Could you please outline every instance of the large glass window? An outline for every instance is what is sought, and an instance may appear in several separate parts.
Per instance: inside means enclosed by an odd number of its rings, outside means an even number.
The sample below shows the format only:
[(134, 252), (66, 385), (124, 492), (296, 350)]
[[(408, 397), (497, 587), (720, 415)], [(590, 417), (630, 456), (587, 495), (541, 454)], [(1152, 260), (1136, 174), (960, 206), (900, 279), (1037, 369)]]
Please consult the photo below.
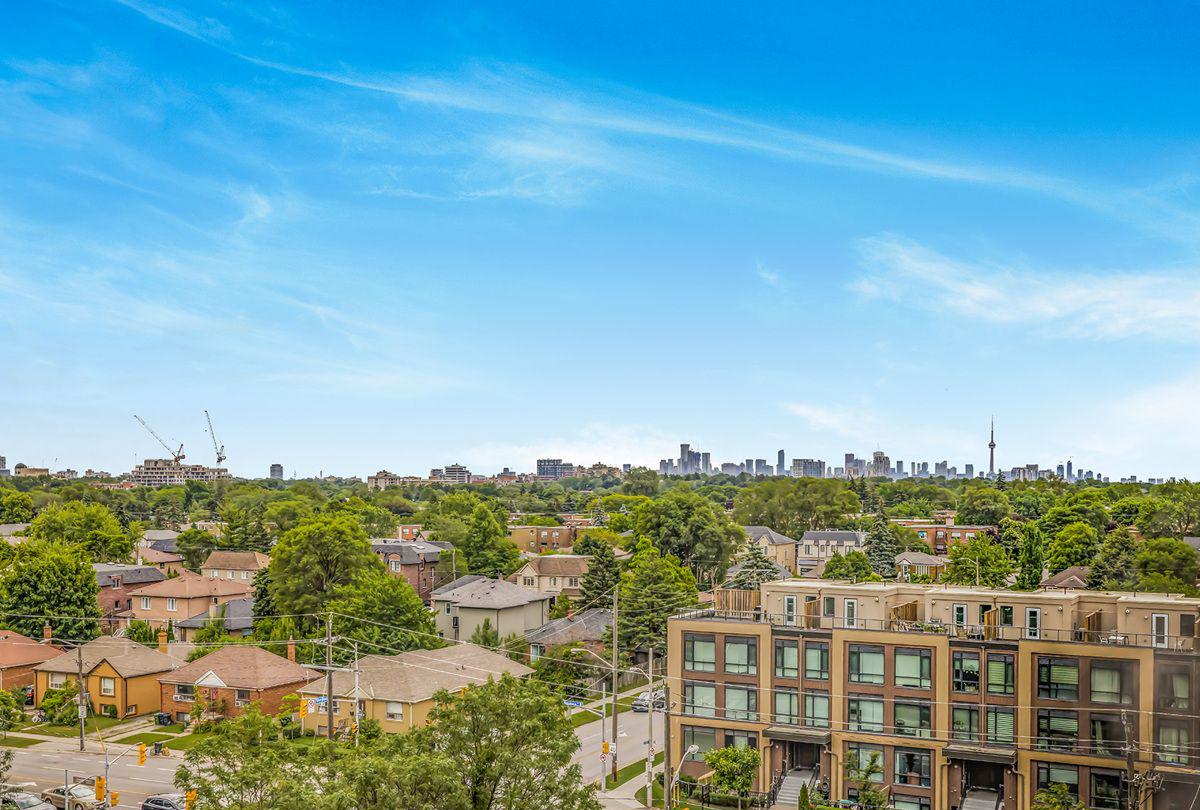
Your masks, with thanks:
[(883, 783), (884, 779), (884, 772), (883, 747), (856, 743), (848, 743), (846, 747), (846, 760), (849, 767), (857, 766), (860, 771), (867, 769), (872, 761), (878, 765), (878, 773), (872, 775), (871, 781)]
[(896, 748), (894, 754), (895, 784), (925, 787), (931, 787), (931, 753), (927, 750)]
[(746, 687), (727, 685), (725, 689), (725, 715), (727, 719), (738, 720), (757, 721), (758, 717), (757, 696), (757, 690), (753, 687)]
[(1099, 810), (1120, 810), (1127, 806), (1127, 797), (1123, 789), (1124, 781), (1120, 771), (1108, 771), (1093, 768), (1090, 772), (1090, 806)]
[(1039, 763), (1037, 765), (1037, 790), (1043, 790), (1056, 783), (1066, 785), (1072, 795), (1078, 797), (1079, 774), (1076, 766), (1053, 763)]
[(987, 691), (992, 694), (1007, 695), (1013, 695), (1015, 691), (1015, 673), (1014, 656), (1010, 654), (988, 654), (987, 659)]
[(804, 725), (813, 728), (828, 728), (830, 707), (828, 693), (811, 691), (804, 694)]
[(706, 752), (717, 747), (717, 733), (715, 729), (687, 726), (683, 726), (683, 742), (684, 750), (688, 751), (693, 745), (697, 747), (693, 753), (686, 755), (685, 759), (692, 761), (703, 761)]
[(725, 641), (725, 655), (724, 668), (726, 673), (744, 675), (752, 675), (757, 673), (757, 639), (751, 638), (727, 637)]
[(1158, 708), (1186, 710), (1190, 709), (1190, 677), (1188, 668), (1164, 668), (1158, 675)]
[(894, 733), (898, 735), (926, 738), (931, 737), (931, 708), (929, 704), (895, 703), (894, 708)]
[(1158, 733), (1159, 759), (1164, 762), (1175, 764), (1188, 764), (1188, 758), (1190, 739), (1189, 729), (1186, 723), (1175, 721), (1160, 721)]
[(884, 702), (880, 699), (861, 698), (850, 698), (848, 702), (848, 728), (852, 731), (883, 732), (883, 725)]
[(829, 676), (829, 647), (828, 643), (805, 641), (805, 678), (821, 680), (827, 680)]
[(714, 672), (716, 668), (716, 657), (714, 636), (709, 635), (684, 634), (684, 668), (691, 671), (708, 672)]
[(928, 798), (916, 796), (906, 796), (896, 795), (893, 799), (893, 805), (894, 810), (931, 810), (931, 803)]
[(975, 707), (954, 706), (951, 713), (951, 728), (953, 740), (978, 741), (979, 737), (979, 709)]
[(895, 686), (928, 689), (931, 685), (932, 652), (927, 649), (917, 649), (897, 648), (895, 652)]
[(774, 706), (775, 722), (783, 724), (798, 725), (800, 721), (798, 692), (794, 689), (777, 689), (774, 696)]
[(753, 748), (757, 750), (757, 737), (756, 733), (737, 730), (729, 730), (724, 733), (725, 747), (749, 748)]
[(702, 717), (716, 717), (716, 684), (697, 682), (684, 682), (684, 713)]
[(993, 745), (1014, 745), (1014, 713), (1012, 708), (989, 707), (986, 711), (986, 742)]
[(1128, 667), (1118, 662), (1109, 662), (1093, 661), (1091, 665), (1090, 678), (1090, 687), (1091, 701), (1095, 703), (1128, 705), (1133, 703), (1132, 686), (1133, 678)]
[(978, 653), (968, 652), (953, 652), (952, 657), (952, 689), (959, 692), (972, 693), (978, 693), (980, 682), (980, 659)]
[(1078, 741), (1079, 724), (1077, 712), (1071, 711), (1047, 710), (1038, 710), (1037, 717), (1037, 748), (1042, 750), (1063, 751), (1073, 751)]
[(795, 640), (775, 640), (775, 677), (780, 678), (796, 678), (799, 674), (799, 643)]
[(1090, 725), (1090, 753), (1097, 756), (1124, 756), (1124, 727), (1118, 715), (1091, 713), (1089, 717)]
[(853, 683), (878, 684), (882, 685), (884, 681), (884, 653), (883, 648), (863, 645), (849, 645), (849, 681)]
[(1042, 698), (1073, 701), (1078, 700), (1079, 666), (1077, 659), (1039, 657), (1037, 666), (1038, 688), (1038, 696)]

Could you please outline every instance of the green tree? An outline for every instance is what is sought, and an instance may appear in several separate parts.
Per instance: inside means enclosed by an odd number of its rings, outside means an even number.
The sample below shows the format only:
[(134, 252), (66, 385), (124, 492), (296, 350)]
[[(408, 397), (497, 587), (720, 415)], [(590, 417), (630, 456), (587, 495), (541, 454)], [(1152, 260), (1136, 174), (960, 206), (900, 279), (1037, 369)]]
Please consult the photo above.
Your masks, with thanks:
[(264, 508), (262, 516), (263, 522), (268, 531), (277, 536), (294, 528), (303, 520), (314, 515), (314, 508), (312, 503), (306, 499), (294, 498), (287, 498), (267, 503)]
[(772, 582), (780, 579), (781, 575), (776, 564), (769, 559), (761, 546), (752, 541), (747, 543), (740, 555), (737, 562), (738, 568), (730, 580), (729, 587), (744, 590), (757, 590), (764, 582)]
[(57, 638), (90, 640), (100, 634), (98, 618), (101, 614), (97, 601), (98, 585), (90, 557), (82, 547), (32, 540), (20, 544), (13, 562), (0, 577), (0, 611), (7, 615), (5, 625), (27, 636), (40, 637), (45, 620), (39, 617), (52, 616), (54, 634)]
[(1086, 810), (1086, 806), (1074, 796), (1067, 785), (1059, 783), (1055, 783), (1044, 789), (1038, 791), (1034, 798), (1031, 810)]
[(40, 707), (45, 714), (47, 723), (51, 725), (68, 726), (78, 726), (78, 689), (75, 681), (67, 682), (63, 687), (47, 689), (43, 695)]
[(1024, 537), (1024, 529), (1025, 525), (1022, 521), (1010, 518), (1006, 518), (999, 523), (999, 543), (1013, 560), (1018, 557)]
[[(372, 550), (361, 524), (352, 515), (328, 515), (322, 514), (305, 520), (294, 529), (282, 536), (273, 549), (269, 570), (271, 597), (280, 615), (315, 614), (325, 611), (327, 603), (339, 587), (351, 582), (359, 572), (372, 568), (382, 568), (382, 564)], [(316, 623), (310, 615), (302, 624), (311, 626)]]
[(597, 607), (604, 606), (610, 598), (610, 594), (619, 581), (620, 569), (613, 550), (606, 542), (593, 547), (587, 569), (580, 581), (581, 601), (585, 607)]
[[(433, 617), (416, 592), (404, 578), (391, 575), (380, 566), (360, 569), (349, 583), (336, 587), (325, 609), (332, 614), (333, 631), (336, 635), (359, 642), (366, 651), (385, 655), (408, 650), (442, 646), (437, 639)], [(344, 649), (339, 651), (343, 658), (352, 654)]]
[(884, 771), (879, 753), (874, 751), (864, 758), (864, 752), (859, 751), (858, 756), (847, 756), (845, 767), (846, 778), (858, 788), (857, 804), (863, 810), (881, 810), (887, 805), (887, 797), (880, 787)]
[(1011, 504), (1005, 493), (990, 487), (976, 487), (967, 490), (958, 504), (956, 520), (959, 524), (972, 525), (998, 525), (1011, 514)]
[(949, 562), (939, 581), (946, 584), (969, 585), (993, 588), (1006, 588), (1008, 575), (1012, 572), (1012, 563), (1004, 548), (992, 540), (990, 536), (985, 534), (978, 534), (965, 544), (953, 544), (949, 551)]
[(439, 692), (429, 718), (430, 725), (422, 739), (429, 751), (440, 752), (453, 762), (453, 771), (459, 774), (469, 810), (601, 810), (592, 785), (583, 785), (580, 766), (571, 761), (580, 744), (558, 696), (547, 687), (534, 681), (522, 681), (507, 674), (466, 690), (461, 696)]
[(879, 577), (874, 573), (867, 555), (859, 551), (851, 551), (844, 555), (835, 553), (827, 559), (821, 576), (822, 579), (864, 581)]
[(472, 512), (466, 538), (458, 544), (458, 550), (466, 559), (470, 572), (498, 578), (508, 575), (520, 565), (520, 556), (515, 546), (508, 538), (504, 529), (492, 510), (480, 503)]
[(180, 533), (176, 540), (176, 545), (178, 552), (183, 558), (184, 566), (193, 571), (198, 571), (214, 549), (218, 547), (220, 539), (211, 533), (202, 529), (194, 528), (189, 528)]
[(1136, 565), (1139, 575), (1144, 576), (1158, 574), (1173, 578), (1186, 585), (1195, 585), (1200, 568), (1195, 550), (1184, 541), (1172, 538), (1154, 538), (1142, 541), (1136, 556)]
[(1110, 509), (1110, 514), (1113, 520), (1118, 526), (1123, 527), (1135, 525), (1143, 505), (1145, 498), (1140, 496), (1128, 496), (1115, 501)]
[(712, 784), (717, 790), (735, 794), (737, 798), (737, 807), (741, 808), (743, 798), (750, 790), (761, 763), (761, 755), (756, 747), (748, 747), (729, 746), (711, 749), (704, 754), (704, 762), (712, 771)]
[(369, 720), (359, 726), (359, 745), (352, 756), (338, 756), (332, 769), (332, 779), (321, 788), (329, 803), (315, 806), (332, 810), (374, 810), (378, 808), (403, 808), (407, 810), (471, 810), (469, 799), (455, 760), (445, 753), (435, 750), (428, 740), (428, 729), (419, 729), (405, 734), (383, 735), (373, 739), (367, 731)]
[(890, 523), (883, 512), (878, 512), (868, 532), (863, 545), (863, 550), (870, 562), (872, 570), (881, 577), (894, 578), (896, 571), (894, 558), (905, 550), (893, 531)]
[(130, 621), (126, 631), (126, 637), (130, 640), (148, 647), (157, 648), (157, 632), (148, 621), (134, 619)]
[[(11, 690), (0, 690), (0, 734), (5, 734), (10, 730), (17, 727), (24, 719), (23, 707), (24, 703), (24, 692), (20, 689), (21, 694), (20, 698)], [(0, 771), (4, 770), (0, 766)]]
[(223, 507), (220, 511), (220, 515), (225, 524), (221, 540), (221, 547), (239, 550), (266, 552), (270, 549), (271, 536), (264, 519), (264, 510), (258, 506), (243, 508), (231, 504)]
[(659, 477), (656, 472), (645, 468), (633, 468), (623, 479), (620, 489), (622, 494), (627, 495), (652, 497), (658, 494), (659, 484)]
[(742, 525), (763, 525), (799, 540), (805, 531), (835, 527), (841, 524), (846, 515), (857, 513), (863, 506), (861, 499), (840, 480), (809, 478), (774, 478), (755, 483), (743, 489), (734, 499), (734, 519)]
[(696, 604), (698, 593), (694, 575), (672, 555), (663, 556), (647, 538), (641, 538), (636, 545), (628, 566), (622, 575), (619, 587), (618, 639), (621, 650), (632, 650), (641, 647), (651, 647), (661, 654), (665, 653), (667, 620), (673, 615)]
[(1136, 563), (1137, 549), (1131, 534), (1126, 528), (1120, 528), (1107, 535), (1101, 544), (1094, 563), (1090, 569), (1087, 581), (1088, 589), (1127, 590), (1134, 588), (1138, 577)]
[(492, 624), (490, 618), (486, 618), (475, 629), (469, 639), (469, 643), (490, 649), (497, 649), (500, 645), (500, 637), (498, 631)]
[(1020, 590), (1035, 590), (1040, 584), (1044, 575), (1044, 560), (1043, 555), (1046, 542), (1046, 536), (1037, 523), (1030, 522), (1025, 528), (1017, 562), (1018, 570), (1015, 587)]
[(1076, 522), (1067, 525), (1051, 538), (1047, 546), (1045, 563), (1050, 573), (1054, 574), (1073, 566), (1086, 566), (1094, 560), (1099, 546), (1099, 535), (1096, 530), (1086, 523)]
[(253, 585), (252, 628), (256, 637), (265, 632), (269, 634), (269, 628), (280, 614), (276, 608), (271, 594), (270, 579), (270, 567), (261, 569), (254, 574)]
[(662, 554), (674, 556), (693, 569), (696, 575), (718, 582), (736, 549), (746, 540), (741, 528), (732, 524), (722, 509), (712, 501), (692, 491), (677, 489), (639, 507), (635, 519), (637, 536), (649, 538)]
[(395, 538), (399, 520), (395, 514), (381, 507), (370, 504), (357, 497), (352, 497), (344, 501), (331, 501), (326, 510), (333, 514), (347, 513), (355, 516), (361, 524), (364, 530), (370, 538)]
[(34, 511), (32, 498), (26, 493), (16, 490), (4, 490), (0, 495), (0, 523), (25, 523), (33, 520)]
[(559, 594), (555, 599), (549, 614), (550, 620), (565, 618), (574, 608), (568, 595), (564, 592)]
[(62, 505), (53, 505), (43, 510), (32, 522), (27, 532), (30, 539), (65, 543), (82, 548), (94, 562), (124, 562), (130, 558), (136, 539), (131, 532), (125, 530), (118, 519), (103, 505), (73, 501)]

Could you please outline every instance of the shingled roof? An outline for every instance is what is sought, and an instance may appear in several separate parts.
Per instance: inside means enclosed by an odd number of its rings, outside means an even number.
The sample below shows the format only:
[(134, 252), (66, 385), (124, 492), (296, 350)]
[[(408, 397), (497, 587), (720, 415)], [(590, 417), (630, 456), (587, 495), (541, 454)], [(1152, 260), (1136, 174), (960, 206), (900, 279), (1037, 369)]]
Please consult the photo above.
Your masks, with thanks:
[[(102, 636), (81, 646), (84, 672), (89, 672), (103, 661), (107, 661), (121, 677), (128, 678), (171, 671), (183, 664), (180, 660), (125, 638)], [(72, 650), (35, 666), (34, 670), (59, 673), (76, 673), (78, 669), (79, 653)]]
[(194, 574), (186, 573), (176, 577), (167, 579), (138, 589), (129, 594), (133, 597), (169, 597), (189, 599), (204, 596), (219, 596), (244, 595), (249, 593), (250, 589), (246, 583), (220, 578), (204, 577)]
[(239, 689), (266, 689), (283, 685), (307, 683), (319, 677), (317, 673), (283, 657), (255, 646), (234, 644), (225, 646), (160, 677), (161, 683), (192, 684)]
[(213, 550), (201, 566), (202, 569), (213, 569), (251, 570), (256, 571), (268, 567), (271, 558), (266, 554), (256, 551), (218, 550)]
[(548, 554), (536, 556), (527, 560), (525, 567), (531, 567), (537, 575), (544, 576), (581, 577), (587, 572), (591, 557), (587, 555)]
[[(551, 599), (550, 595), (522, 587), (504, 580), (496, 580), (483, 577), (464, 577), (434, 592), (432, 597), (434, 601), (449, 602), (461, 608), (490, 609), (502, 609), (526, 605), (533, 602)], [(469, 580), (455, 588), (455, 584), (463, 580)]]
[(794, 539), (765, 526), (742, 526), (749, 539), (756, 543), (760, 542), (765, 538), (769, 545), (787, 545), (796, 543)]

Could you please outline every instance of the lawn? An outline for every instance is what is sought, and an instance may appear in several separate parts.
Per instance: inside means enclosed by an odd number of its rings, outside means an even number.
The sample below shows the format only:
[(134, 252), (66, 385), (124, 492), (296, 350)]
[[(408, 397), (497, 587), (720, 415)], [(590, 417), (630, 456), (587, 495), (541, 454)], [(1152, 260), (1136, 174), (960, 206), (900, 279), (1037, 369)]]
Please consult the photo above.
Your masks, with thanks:
[(164, 742), (177, 739), (175, 735), (153, 732), (143, 732), (115, 739), (115, 743), (129, 744), (144, 743), (149, 745), (155, 742)]
[[(577, 728), (588, 723), (600, 720), (601, 717), (589, 711), (577, 710), (576, 713), (571, 715), (571, 720), (572, 728)], [(618, 699), (618, 713), (623, 713), (631, 710), (633, 701), (638, 695), (631, 695), (626, 697)], [(611, 722), (611, 713), (607, 716)], [(609, 710), (611, 710), (611, 703), (608, 704)]]
[(13, 735), (5, 735), (0, 738), (0, 747), (19, 748), (28, 747), (44, 741), (38, 739)]
[[(610, 775), (606, 775), (605, 786), (605, 790), (611, 790), (631, 780), (640, 776), (644, 776), (646, 771), (646, 760), (643, 759), (624, 766), (618, 770), (615, 782)], [(662, 763), (664, 759), (664, 752), (659, 752), (655, 758), (655, 764), (657, 765)]]
[[(67, 726), (29, 723), (16, 730), (30, 733), (56, 737), (70, 737), (78, 735), (79, 731), (78, 725), (74, 724)], [(92, 716), (87, 719), (86, 730), (89, 735), (99, 731), (104, 731), (124, 723), (127, 719), (98, 716)]]

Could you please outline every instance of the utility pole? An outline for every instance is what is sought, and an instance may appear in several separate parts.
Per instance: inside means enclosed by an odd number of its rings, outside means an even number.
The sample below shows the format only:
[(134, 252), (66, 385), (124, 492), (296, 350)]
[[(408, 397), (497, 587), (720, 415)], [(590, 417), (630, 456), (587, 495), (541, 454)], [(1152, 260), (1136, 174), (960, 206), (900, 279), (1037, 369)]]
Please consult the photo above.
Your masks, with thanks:
[(602, 689), (601, 708), (601, 767), (600, 778), (598, 788), (603, 791), (605, 784), (605, 778), (604, 767), (608, 753), (606, 750), (607, 738), (607, 712), (608, 708), (607, 693), (607, 682), (602, 679), (601, 684)]
[(646, 767), (646, 783), (647, 799), (649, 806), (653, 806), (653, 774), (655, 750), (654, 745), (654, 731), (653, 727), (655, 714), (654, 663), (654, 649), (650, 646), (648, 665), (648, 686), (650, 697), (650, 702), (648, 716), (648, 733)]
[(354, 745), (357, 749), (359, 736), (358, 727), (361, 722), (361, 718), (359, 710), (359, 691), (360, 675), (358, 653), (358, 642), (354, 641), (354, 693), (353, 697), (354, 701), (354, 715), (355, 719), (354, 738)]
[(1162, 781), (1161, 775), (1152, 767), (1146, 772), (1138, 772), (1135, 767), (1135, 754), (1136, 750), (1133, 739), (1133, 734), (1127, 713), (1124, 709), (1121, 713), (1121, 720), (1124, 732), (1125, 742), (1126, 766), (1125, 778), (1127, 798), (1126, 805), (1127, 810), (1141, 810), (1142, 805), (1156, 792), (1161, 789)]
[(333, 684), (332, 637), (332, 625), (331, 614), (327, 613), (326, 620), (326, 638), (325, 642), (326, 652), (326, 690), (327, 738), (331, 743), (334, 739), (334, 727)]
[(610, 745), (612, 778), (615, 783), (618, 777), (617, 745), (618, 741), (618, 691), (618, 619), (619, 597), (619, 584), (613, 587), (613, 608), (611, 677), (612, 681), (611, 708), (611, 741)]
[(672, 781), (671, 748), (671, 728), (670, 723), (671, 709), (670, 682), (668, 677), (664, 682), (664, 801), (663, 806), (665, 810), (670, 810), (673, 798)]
[(87, 691), (84, 676), (82, 653), (82, 643), (76, 646), (77, 655), (78, 677), (77, 681), (79, 730), (79, 748), (81, 752), (85, 751), (85, 729), (88, 701)]

